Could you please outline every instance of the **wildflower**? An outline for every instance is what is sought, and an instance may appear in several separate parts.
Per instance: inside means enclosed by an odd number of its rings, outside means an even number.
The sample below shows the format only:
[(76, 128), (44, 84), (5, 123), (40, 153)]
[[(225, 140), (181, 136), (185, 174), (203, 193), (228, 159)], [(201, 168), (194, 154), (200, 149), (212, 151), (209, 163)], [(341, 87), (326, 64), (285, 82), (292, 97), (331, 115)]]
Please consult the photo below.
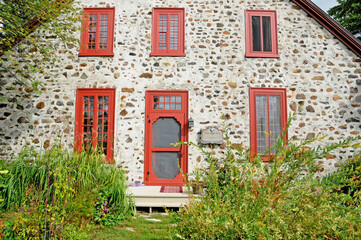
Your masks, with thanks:
[(234, 178), (232, 175), (230, 178), (233, 182)]
[(107, 203), (107, 201), (105, 200), (102, 205), (105, 206)]
[(224, 166), (223, 162), (221, 165), (220, 163), (220, 168), (223, 168)]

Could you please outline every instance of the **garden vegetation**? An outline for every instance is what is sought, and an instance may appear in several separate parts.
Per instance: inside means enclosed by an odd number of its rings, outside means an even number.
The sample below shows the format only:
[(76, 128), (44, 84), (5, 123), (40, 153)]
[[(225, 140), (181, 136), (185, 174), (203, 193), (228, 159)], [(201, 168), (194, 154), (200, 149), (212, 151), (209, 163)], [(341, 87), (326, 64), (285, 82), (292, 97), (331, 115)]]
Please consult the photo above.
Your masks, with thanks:
[(5, 223), (5, 229), (1, 234), (7, 239), (88, 239), (88, 232), (94, 224), (109, 225), (118, 224), (134, 213), (134, 206), (130, 197), (126, 195), (127, 184), (123, 172), (113, 164), (106, 164), (103, 156), (95, 151), (91, 153), (72, 153), (63, 148), (58, 142), (46, 151), (37, 151), (31, 147), (25, 147), (16, 160), (0, 162), (0, 192), (2, 200), (1, 205), (3, 211), (15, 211), (15, 216), (13, 221)]
[(322, 141), (321, 137), (311, 140), (290, 140), (286, 142), (280, 138), (275, 146), (276, 150), (269, 162), (263, 162), (261, 156), (253, 156), (250, 150), (233, 144), (227, 140), (223, 156), (217, 158), (213, 152), (209, 152), (194, 144), (190, 144), (202, 150), (209, 167), (203, 170), (199, 170), (197, 178), (203, 185), (203, 195), (195, 198), (177, 213), (172, 213), (173, 221), (176, 225), (172, 229), (174, 239), (361, 239), (360, 194), (361, 186), (359, 180), (361, 169), (360, 157), (357, 157), (333, 174), (321, 179), (316, 177), (321, 167), (319, 161), (340, 148), (347, 147), (359, 147), (355, 141), (360, 140), (359, 136), (324, 146), (313, 147), (317, 141)]

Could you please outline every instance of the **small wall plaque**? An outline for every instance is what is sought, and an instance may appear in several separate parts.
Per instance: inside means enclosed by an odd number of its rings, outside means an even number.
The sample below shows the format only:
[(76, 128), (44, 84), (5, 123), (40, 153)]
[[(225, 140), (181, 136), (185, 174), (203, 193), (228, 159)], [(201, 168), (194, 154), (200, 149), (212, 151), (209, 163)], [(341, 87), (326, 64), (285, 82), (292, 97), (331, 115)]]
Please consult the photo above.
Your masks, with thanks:
[(201, 143), (204, 144), (222, 144), (223, 142), (223, 134), (222, 130), (219, 129), (214, 127), (209, 127), (205, 129), (202, 129), (201, 132)]

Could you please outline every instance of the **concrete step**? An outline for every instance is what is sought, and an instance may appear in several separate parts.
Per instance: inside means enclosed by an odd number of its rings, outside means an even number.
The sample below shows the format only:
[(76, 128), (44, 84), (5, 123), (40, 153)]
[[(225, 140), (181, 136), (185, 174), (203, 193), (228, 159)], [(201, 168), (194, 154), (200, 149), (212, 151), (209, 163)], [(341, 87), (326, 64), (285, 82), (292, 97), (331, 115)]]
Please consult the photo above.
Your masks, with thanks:
[(139, 187), (128, 187), (128, 194), (132, 196), (134, 200), (136, 208), (137, 207), (178, 207), (178, 208), (190, 202), (188, 198), (189, 194), (184, 192), (182, 193), (161, 193), (160, 190), (161, 186), (141, 186)]

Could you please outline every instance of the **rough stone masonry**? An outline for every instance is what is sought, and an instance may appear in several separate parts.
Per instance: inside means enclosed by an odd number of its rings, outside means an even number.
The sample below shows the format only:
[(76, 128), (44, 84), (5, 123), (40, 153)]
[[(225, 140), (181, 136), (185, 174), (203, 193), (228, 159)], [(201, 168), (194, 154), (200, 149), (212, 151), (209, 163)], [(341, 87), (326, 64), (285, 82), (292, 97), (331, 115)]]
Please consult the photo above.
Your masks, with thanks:
[[(221, 126), (224, 121), (232, 142), (250, 146), (249, 87), (287, 88), (287, 113), (298, 112), (295, 120), (289, 130), (289, 138), (314, 138), (317, 134), (326, 135), (326, 143), (335, 141), (360, 134), (361, 98), (361, 59), (313, 19), (289, 0), (257, 0), (251, 1), (229, 0), (170, 0), (166, 1), (152, 0), (86, 0), (82, 0), (79, 7), (115, 7), (114, 48), (114, 57), (78, 57), (79, 49), (72, 48), (68, 49), (59, 44), (58, 55), (62, 63), (50, 69), (56, 75), (56, 79), (43, 79), (46, 91), (39, 95), (32, 93), (30, 88), (25, 91), (11, 91), (15, 79), (5, 73), (1, 73), (1, 92), (8, 97), (9, 101), (0, 103), (0, 158), (8, 158), (12, 154), (18, 153), (25, 144), (48, 147), (59, 134), (65, 144), (71, 147), (74, 141), (75, 102), (76, 88), (116, 88), (115, 129), (114, 159), (127, 173), (129, 182), (143, 181), (144, 173), (144, 146), (145, 90), (187, 90), (189, 94), (189, 116), (194, 119), (194, 127), (189, 130), (189, 141), (198, 142), (200, 130), (208, 126)], [(154, 7), (185, 8), (185, 49), (186, 57), (150, 57), (152, 30), (152, 11)], [(245, 58), (245, 13), (246, 9), (277, 10), (278, 58)], [(339, 164), (352, 154), (348, 149), (322, 161), (324, 175), (334, 170)], [(189, 149), (189, 171), (203, 166), (204, 162), (200, 152), (195, 149)], [(213, 149), (217, 152), (222, 151), (221, 146)], [(16, 89), (22, 88), (15, 84)]]

